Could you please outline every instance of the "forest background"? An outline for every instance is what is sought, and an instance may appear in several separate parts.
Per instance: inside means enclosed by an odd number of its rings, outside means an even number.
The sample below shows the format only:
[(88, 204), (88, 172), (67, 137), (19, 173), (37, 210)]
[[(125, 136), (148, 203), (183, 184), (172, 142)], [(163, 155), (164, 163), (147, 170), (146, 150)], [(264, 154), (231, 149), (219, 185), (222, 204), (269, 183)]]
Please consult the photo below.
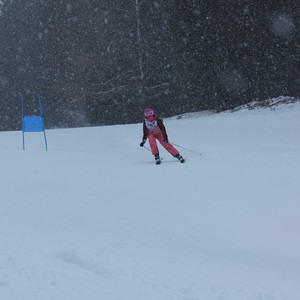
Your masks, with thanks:
[(25, 99), (25, 115), (38, 114), (37, 95), (41, 96), (47, 128), (77, 127), (141, 122), (143, 108), (151, 106), (163, 117), (189, 112), (206, 110), (221, 111), (255, 100), (260, 101), (281, 95), (298, 97), (300, 93), (300, 8), (297, 0), (256, 1), (252, 0), (212, 0), (208, 1), (184, 0), (108, 0), (104, 1), (94, 0), (52, 0), (1, 0), (0, 5), (0, 92), (0, 130), (21, 130), (21, 94)]

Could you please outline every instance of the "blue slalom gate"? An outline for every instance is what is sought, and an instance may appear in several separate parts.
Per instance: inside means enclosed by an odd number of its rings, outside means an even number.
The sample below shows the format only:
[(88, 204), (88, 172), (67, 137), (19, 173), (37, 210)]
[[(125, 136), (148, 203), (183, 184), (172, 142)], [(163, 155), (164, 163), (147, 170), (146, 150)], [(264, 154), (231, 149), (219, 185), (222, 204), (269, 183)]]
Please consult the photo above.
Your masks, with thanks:
[(23, 146), (23, 150), (25, 150), (25, 132), (43, 132), (44, 136), (45, 146), (46, 151), (48, 151), (48, 148), (46, 135), (44, 121), (42, 106), (41, 99), (39, 95), (38, 96), (38, 102), (40, 111), (40, 115), (25, 115), (24, 108), (24, 103), (25, 101), (23, 96), (21, 96), (22, 116), (22, 128)]

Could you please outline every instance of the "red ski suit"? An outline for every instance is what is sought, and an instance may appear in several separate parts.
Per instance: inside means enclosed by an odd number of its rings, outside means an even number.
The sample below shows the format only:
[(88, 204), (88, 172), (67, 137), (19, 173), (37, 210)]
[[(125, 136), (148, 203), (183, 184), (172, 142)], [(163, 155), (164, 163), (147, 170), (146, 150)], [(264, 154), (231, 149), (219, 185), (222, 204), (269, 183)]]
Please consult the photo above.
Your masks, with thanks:
[(151, 122), (146, 119), (144, 120), (143, 125), (143, 141), (145, 142), (147, 138), (149, 138), (148, 139), (152, 154), (155, 155), (159, 153), (156, 141), (157, 139), (163, 147), (170, 153), (174, 156), (175, 156), (179, 155), (179, 151), (171, 144), (168, 142), (168, 138), (165, 127), (162, 120), (156, 117), (155, 117), (154, 121)]

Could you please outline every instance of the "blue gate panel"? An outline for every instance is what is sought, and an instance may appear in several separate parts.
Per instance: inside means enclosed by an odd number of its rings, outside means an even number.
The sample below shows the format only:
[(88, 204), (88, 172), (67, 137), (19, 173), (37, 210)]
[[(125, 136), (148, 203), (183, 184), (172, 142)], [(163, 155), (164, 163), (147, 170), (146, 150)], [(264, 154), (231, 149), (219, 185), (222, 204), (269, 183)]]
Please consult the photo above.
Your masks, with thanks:
[(26, 132), (41, 132), (45, 130), (44, 121), (43, 116), (23, 116), (23, 131)]

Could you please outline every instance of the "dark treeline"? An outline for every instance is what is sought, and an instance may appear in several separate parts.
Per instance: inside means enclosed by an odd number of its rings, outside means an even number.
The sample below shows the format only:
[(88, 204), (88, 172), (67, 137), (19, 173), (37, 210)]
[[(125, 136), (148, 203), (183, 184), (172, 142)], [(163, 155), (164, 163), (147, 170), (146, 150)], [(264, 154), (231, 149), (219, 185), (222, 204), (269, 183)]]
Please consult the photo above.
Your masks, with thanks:
[(249, 1), (231, 0), (208, 1), (200, 0), (120, 0), (54, 0), (3, 0), (0, 4), (0, 65), (0, 108), (0, 130), (21, 130), (21, 94), (26, 98), (25, 114), (38, 114), (37, 92), (43, 101), (47, 128), (128, 123), (141, 121), (143, 107), (152, 106), (163, 117), (192, 111), (209, 110), (219, 111), (255, 100), (260, 100), (281, 95), (300, 96), (300, 42), (299, 38), (300, 11), (298, 0)]

